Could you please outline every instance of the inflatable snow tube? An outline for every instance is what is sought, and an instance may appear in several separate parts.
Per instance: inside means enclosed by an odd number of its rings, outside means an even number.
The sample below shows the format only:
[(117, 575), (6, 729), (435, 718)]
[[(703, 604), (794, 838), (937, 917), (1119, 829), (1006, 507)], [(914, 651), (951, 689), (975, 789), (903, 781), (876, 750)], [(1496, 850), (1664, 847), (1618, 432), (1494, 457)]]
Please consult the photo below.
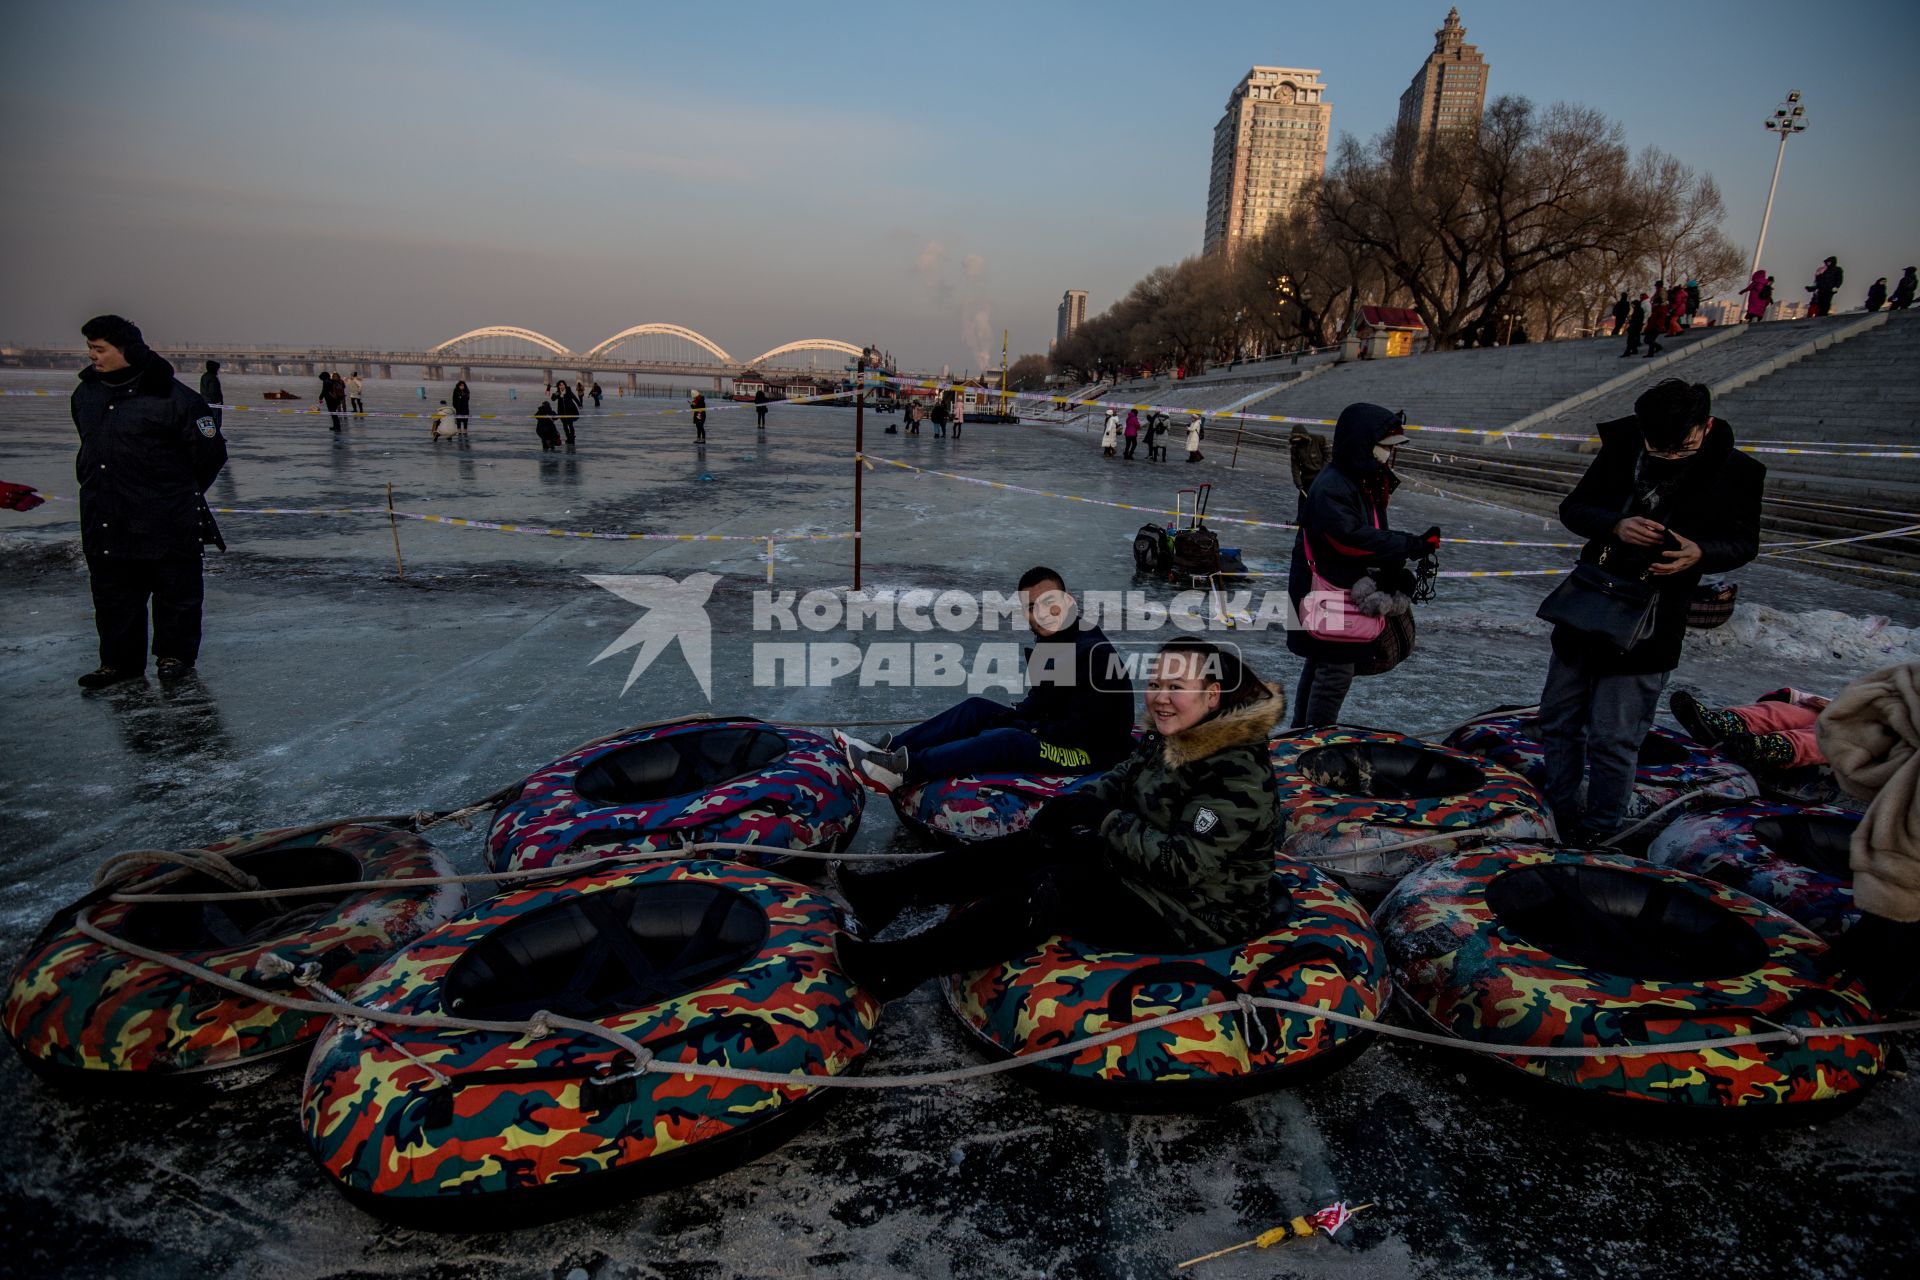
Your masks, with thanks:
[(496, 871), (562, 866), (627, 850), (661, 850), (703, 840), (768, 845), (762, 864), (779, 864), (778, 849), (841, 850), (853, 839), (866, 797), (839, 747), (826, 736), (743, 717), (690, 719), (642, 728), (580, 750), (535, 771), (495, 813), (488, 839), (487, 866)]
[(1499, 765), (1394, 732), (1336, 726), (1284, 735), (1271, 743), (1276, 783), (1287, 820), (1280, 855), (1320, 865), (1359, 892), (1383, 893), (1414, 868), (1477, 843), (1553, 838), (1555, 831), (1543, 800), (1528, 781)]
[[(1191, 954), (1120, 952), (1055, 935), (1031, 953), (992, 968), (946, 978), (947, 1002), (966, 1027), (1000, 1055), (1016, 1056), (1099, 1034), (1133, 1021), (1246, 994), (1305, 1003), (1372, 1021), (1383, 1014), (1388, 991), (1384, 953), (1364, 910), (1335, 881), (1309, 866), (1276, 863), (1273, 913), (1268, 932), (1244, 945)], [(1229, 1006), (1221, 1012), (1161, 1027), (1029, 1067), (1031, 1081), (1088, 1103), (1133, 1111), (1187, 1110), (1314, 1078), (1356, 1056), (1372, 1039), (1371, 1033), (1343, 1023), (1266, 1009), (1250, 1017)]]
[[(1656, 724), (1642, 743), (1635, 785), (1626, 816), (1635, 819), (1691, 793), (1744, 800), (1759, 794), (1754, 777), (1743, 767), (1696, 744), (1685, 736)], [(1537, 789), (1545, 786), (1545, 767), (1537, 717), (1530, 710), (1507, 714), (1490, 714), (1450, 733), (1445, 744), (1480, 757), (1522, 776)]]
[(1102, 774), (1056, 775), (997, 773), (933, 779), (901, 789), (893, 794), (894, 805), (904, 824), (936, 842), (946, 844), (979, 842), (1025, 830), (1040, 807), (1050, 800), (1099, 778)]
[[(1843, 1034), (1876, 1021), (1858, 981), (1822, 973), (1826, 943), (1782, 913), (1726, 886), (1617, 854), (1590, 854), (1510, 844), (1436, 862), (1408, 876), (1378, 909), (1375, 919), (1390, 956), (1395, 991), (1417, 1018), (1465, 1040), (1519, 1050), (1493, 1059), (1543, 1081), (1615, 1099), (1698, 1108), (1764, 1108), (1839, 1101), (1869, 1085), (1884, 1068), (1885, 1051), (1878, 1039)], [(1807, 1034), (1799, 1044), (1773, 1043), (1630, 1056), (1528, 1057), (1525, 1048), (1555, 1046), (1601, 1048), (1702, 1040), (1775, 1030), (1831, 1028), (1840, 1034)]]
[[(486, 1228), (578, 1212), (621, 1196), (693, 1180), (758, 1156), (802, 1125), (832, 1091), (633, 1070), (624, 1053), (603, 1039), (562, 1030), (535, 1035), (383, 1026), (369, 1035), (337, 1022), (316, 1044), (303, 1087), (302, 1122), (314, 1157), (351, 1201), (381, 1216), (432, 1228)], [(784, 1074), (839, 1075), (858, 1069), (880, 1007), (836, 968), (832, 950), (840, 920), (833, 902), (792, 881), (736, 863), (689, 860), (605, 871), (508, 893), (472, 909), (395, 956), (362, 987), (361, 1002), (401, 1013), (522, 1021), (542, 1010), (600, 1024), (638, 1040), (662, 1062), (696, 1062)]]
[(1861, 814), (1847, 809), (1758, 801), (1680, 817), (1661, 831), (1646, 851), (1647, 861), (1723, 883), (1766, 902), (1832, 942), (1861, 916), (1853, 901), (1849, 843)]
[[(178, 869), (158, 865), (108, 889), (98, 890), (57, 914), (27, 951), (13, 975), (3, 1015), (4, 1032), (33, 1070), (61, 1084), (133, 1088), (192, 1083), (229, 1087), (258, 1080), (283, 1055), (318, 1035), (327, 1019), (279, 1008), (213, 987), (171, 968), (97, 942), (74, 927), (82, 909), (98, 930), (253, 985), (305, 993), (260, 973), (260, 963), (270, 953), (299, 966), (313, 963), (326, 986), (345, 995), (400, 947), (456, 915), (467, 903), (460, 886), (382, 889), (280, 899), (202, 903), (118, 903), (110, 894), (146, 888), (169, 894), (226, 892), (231, 886), (197, 871), (153, 885)], [(274, 889), (385, 879), (452, 875), (447, 860), (419, 835), (371, 825), (345, 825), (318, 832), (289, 828), (287, 839), (232, 857), (235, 867)], [(208, 846), (215, 853), (274, 835), (270, 832), (241, 836)]]

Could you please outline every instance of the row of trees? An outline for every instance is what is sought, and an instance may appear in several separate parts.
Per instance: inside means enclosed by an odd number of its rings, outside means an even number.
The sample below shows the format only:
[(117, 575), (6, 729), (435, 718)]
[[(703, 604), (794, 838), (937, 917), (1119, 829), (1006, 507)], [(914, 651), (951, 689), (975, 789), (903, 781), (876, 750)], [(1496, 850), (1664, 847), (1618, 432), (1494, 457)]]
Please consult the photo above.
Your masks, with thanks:
[(1197, 366), (1339, 340), (1361, 302), (1408, 307), (1419, 313), (1437, 347), (1452, 347), (1491, 327), (1519, 325), (1536, 336), (1564, 336), (1598, 328), (1620, 292), (1649, 290), (1654, 280), (1697, 279), (1708, 295), (1730, 288), (1742, 275), (1742, 254), (1719, 230), (1725, 208), (1714, 180), (1655, 148), (1631, 155), (1619, 125), (1592, 108), (1558, 104), (1539, 111), (1525, 98), (1501, 97), (1487, 107), (1477, 130), (1443, 137), (1420, 154), (1390, 132), (1368, 143), (1343, 138), (1326, 176), (1291, 212), (1236, 249), (1153, 269), (1112, 306), (1055, 347), (1054, 370), (1087, 379), (1134, 367)]

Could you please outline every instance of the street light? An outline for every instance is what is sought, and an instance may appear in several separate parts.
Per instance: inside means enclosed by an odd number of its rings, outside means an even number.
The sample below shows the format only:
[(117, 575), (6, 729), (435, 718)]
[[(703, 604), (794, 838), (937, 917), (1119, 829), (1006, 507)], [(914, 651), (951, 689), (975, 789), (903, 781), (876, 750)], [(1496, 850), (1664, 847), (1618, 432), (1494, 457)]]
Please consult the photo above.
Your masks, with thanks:
[(1793, 90), (1764, 123), (1766, 129), (1779, 135), (1780, 143), (1759, 236), (1750, 272), (1758, 272), (1765, 239), (1770, 221), (1771, 209), (1784, 157), (1785, 146), (1789, 137), (1806, 129), (1805, 107), (1801, 103), (1802, 93)]

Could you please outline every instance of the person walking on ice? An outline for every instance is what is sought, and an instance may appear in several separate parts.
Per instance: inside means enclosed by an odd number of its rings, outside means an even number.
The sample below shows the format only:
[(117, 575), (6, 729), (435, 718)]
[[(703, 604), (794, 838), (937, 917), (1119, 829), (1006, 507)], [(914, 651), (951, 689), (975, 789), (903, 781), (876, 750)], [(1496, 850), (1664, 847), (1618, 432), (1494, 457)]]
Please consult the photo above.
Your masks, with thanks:
[(703, 394), (696, 389), (690, 390), (689, 407), (692, 412), (696, 444), (706, 444), (707, 405)]
[(1190, 464), (1202, 461), (1203, 457), (1200, 448), (1203, 429), (1201, 416), (1196, 415), (1188, 423), (1186, 436), (1187, 460)]
[(1115, 410), (1107, 409), (1101, 440), (1102, 456), (1109, 459), (1115, 457), (1119, 434), (1119, 421)]

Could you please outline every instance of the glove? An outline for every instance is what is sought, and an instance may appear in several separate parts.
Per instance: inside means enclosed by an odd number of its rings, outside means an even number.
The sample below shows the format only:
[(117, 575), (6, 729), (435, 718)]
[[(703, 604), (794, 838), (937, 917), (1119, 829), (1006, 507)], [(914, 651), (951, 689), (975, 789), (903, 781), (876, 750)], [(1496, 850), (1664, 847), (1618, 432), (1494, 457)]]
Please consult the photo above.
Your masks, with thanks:
[(1042, 806), (1031, 821), (1029, 829), (1040, 835), (1060, 835), (1078, 827), (1097, 828), (1111, 807), (1093, 794), (1089, 787), (1052, 798)]
[(1439, 549), (1442, 539), (1441, 531), (1438, 526), (1432, 526), (1420, 536), (1420, 540), (1426, 553), (1431, 553)]

